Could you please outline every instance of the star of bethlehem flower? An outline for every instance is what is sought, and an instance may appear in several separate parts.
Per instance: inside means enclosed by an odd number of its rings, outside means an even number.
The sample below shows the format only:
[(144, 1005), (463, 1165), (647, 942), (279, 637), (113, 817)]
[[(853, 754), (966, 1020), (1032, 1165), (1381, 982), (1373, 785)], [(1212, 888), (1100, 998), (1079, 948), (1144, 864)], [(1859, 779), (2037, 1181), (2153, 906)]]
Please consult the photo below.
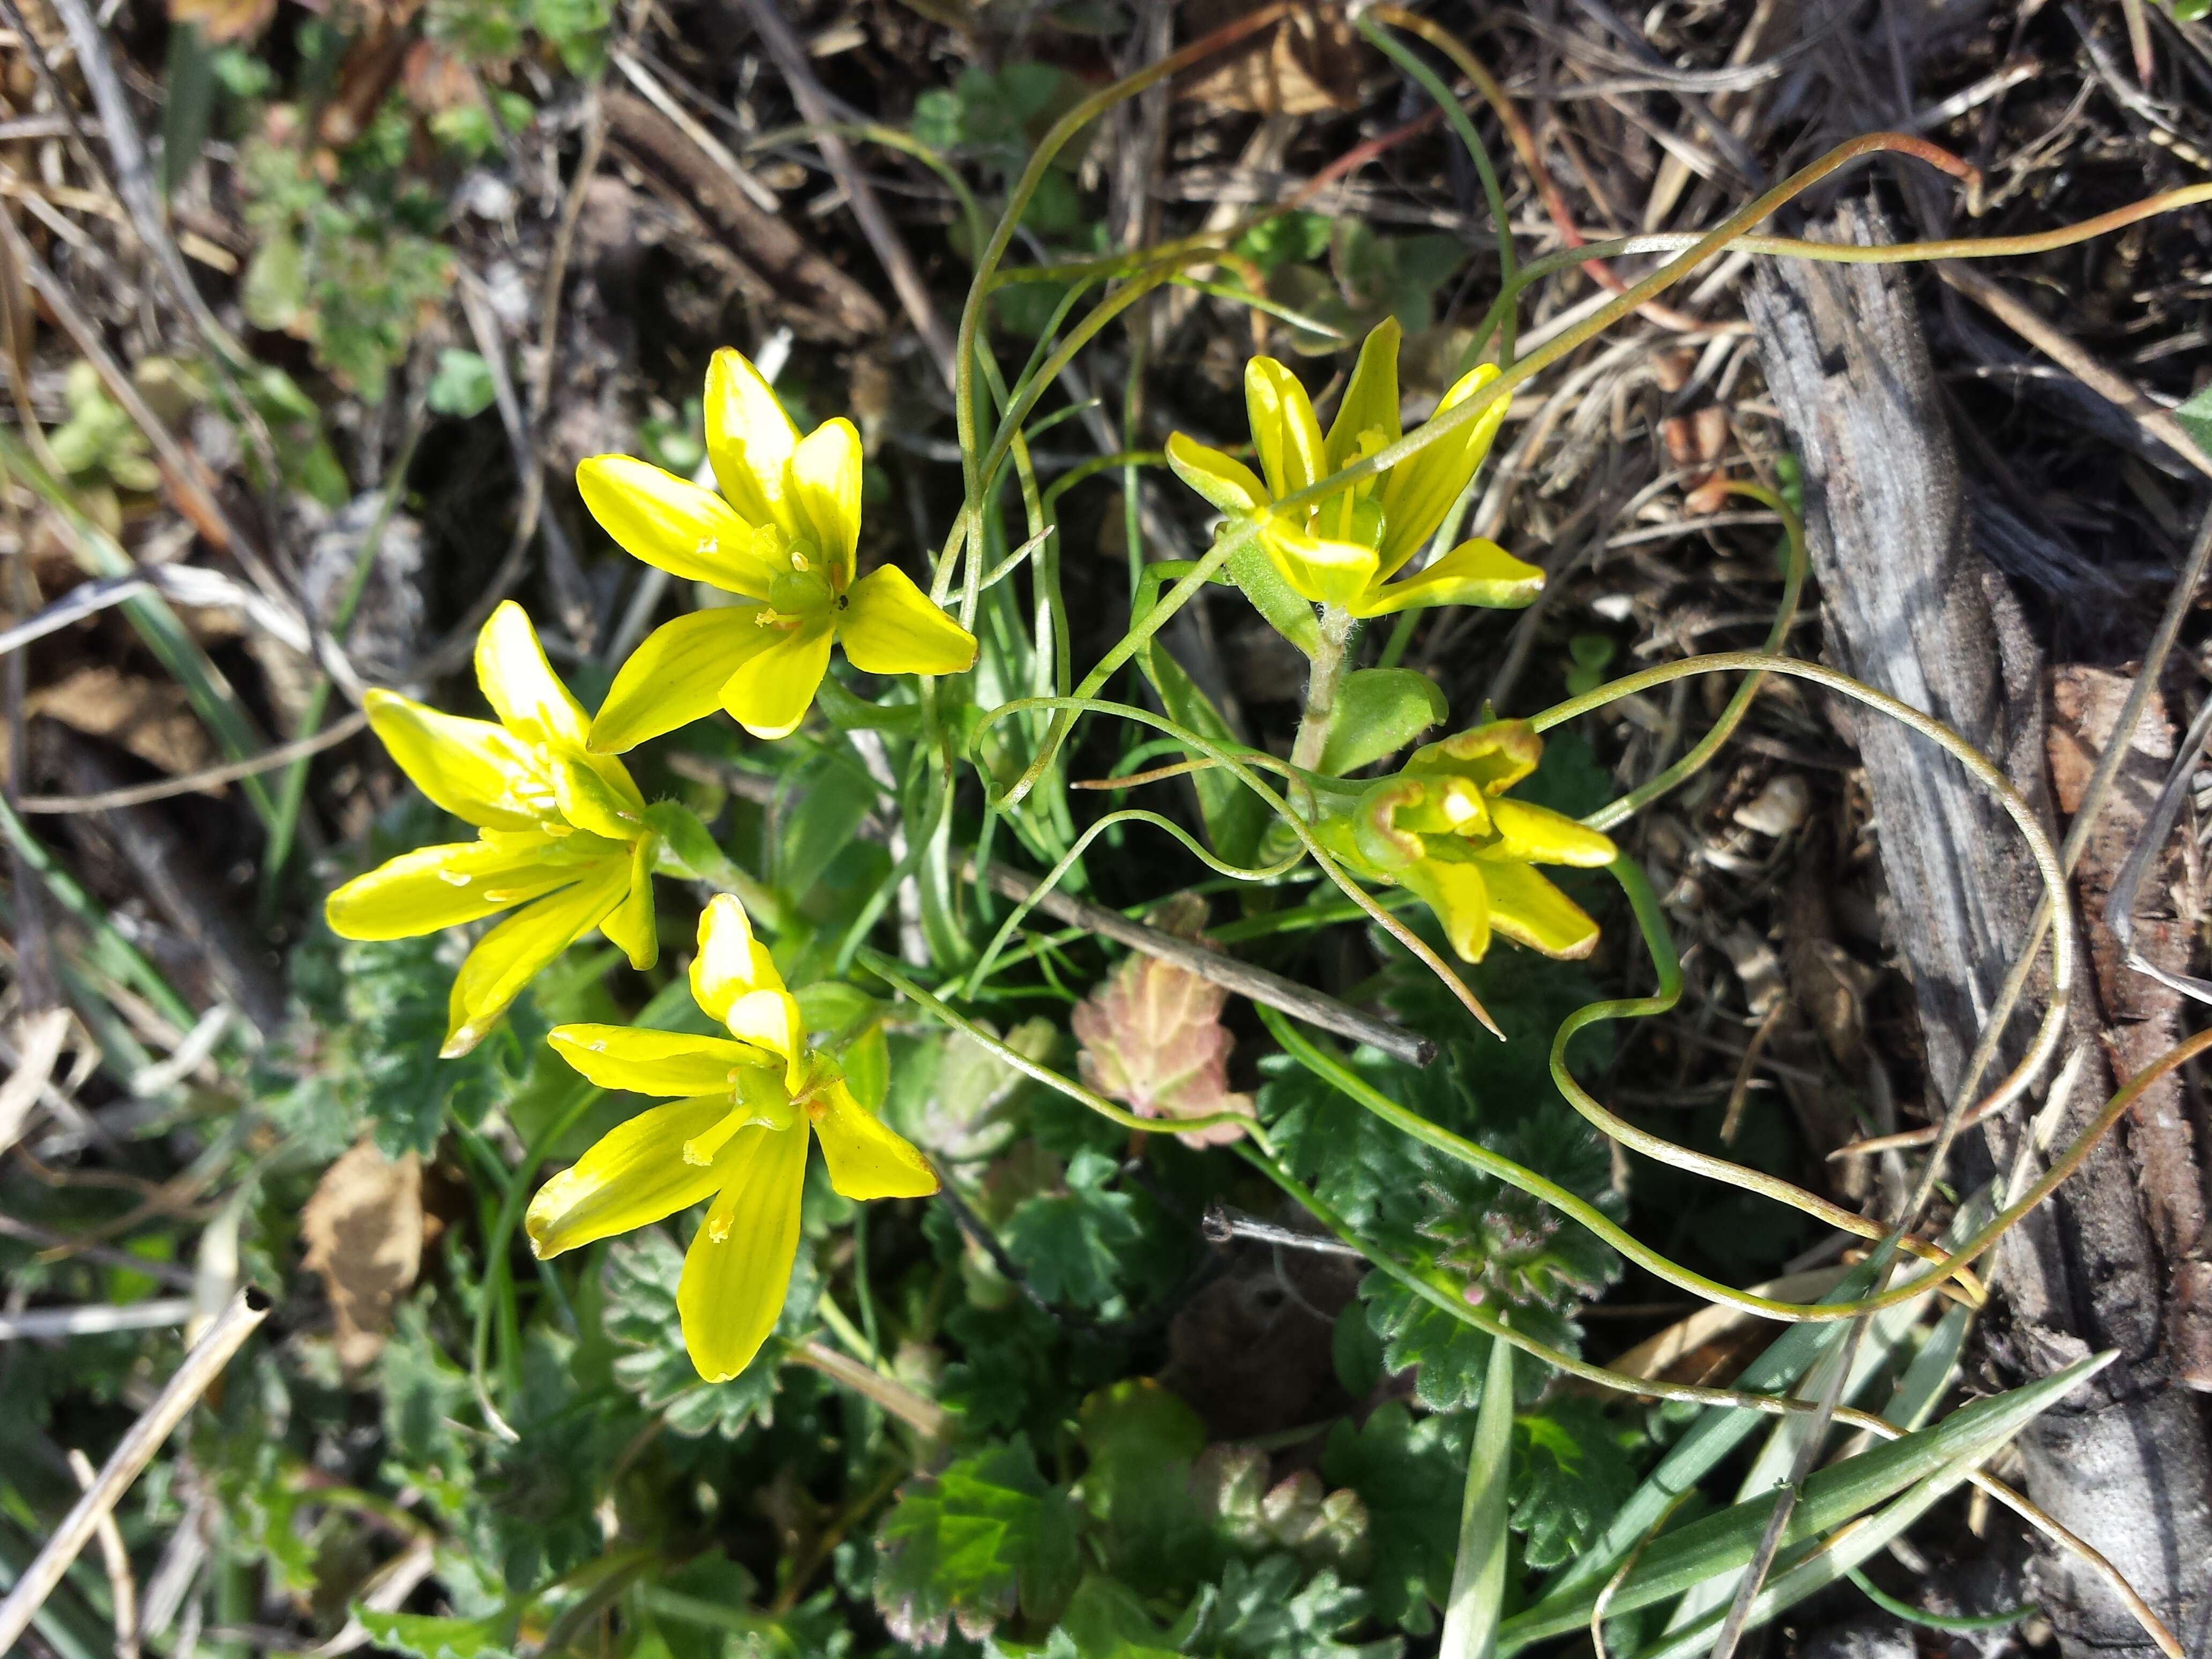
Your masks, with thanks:
[[(1432, 538), (1490, 448), (1510, 399), (1500, 398), (1469, 422), (1398, 464), (1301, 508), (1279, 509), (1273, 504), (1397, 441), (1402, 435), (1397, 366), (1401, 328), (1394, 318), (1376, 326), (1366, 338), (1335, 418), (1324, 436), (1302, 382), (1282, 363), (1263, 356), (1249, 361), (1245, 378), (1248, 413), (1261, 472), (1177, 432), (1168, 440), (1166, 456), (1177, 476), (1226, 515), (1259, 514), (1261, 547), (1283, 579), (1300, 598), (1367, 617), (1452, 603), (1510, 609), (1529, 604), (1542, 588), (1543, 573), (1485, 538), (1466, 540), (1413, 576), (1390, 580)], [(1497, 377), (1498, 368), (1485, 363), (1462, 378), (1446, 394), (1437, 412), (1449, 411)]]
[(1322, 821), (1323, 840), (1369, 874), (1410, 889), (1437, 915), (1456, 954), (1470, 963), (1482, 959), (1495, 933), (1558, 958), (1587, 956), (1598, 939), (1599, 925), (1534, 866), (1540, 865), (1601, 867), (1611, 863), (1617, 851), (1608, 837), (1550, 809), (1505, 798), (1505, 793), (1532, 773), (1540, 758), (1542, 740), (1526, 721), (1509, 720), (1480, 725), (1415, 750), (1402, 772), (1371, 784), (1348, 814)]
[(577, 939), (596, 927), (642, 970), (658, 959), (651, 880), (656, 840), (643, 825), (644, 799), (622, 763), (587, 749), (589, 720), (550, 668), (527, 615), (513, 601), (501, 604), (480, 630), (475, 658), (479, 684), (497, 721), (451, 716), (394, 693), (372, 689), (363, 701), (371, 726), (403, 772), (435, 804), (478, 829), (476, 840), (416, 848), (341, 886), (326, 899), (326, 919), (340, 937), (366, 940), (419, 936), (521, 907), (478, 939), (461, 965), (451, 996), (444, 1057), (465, 1054), (480, 1041), (529, 981)]
[(751, 1361), (780, 1317), (797, 1248), (808, 1138), (819, 1143), (833, 1189), (850, 1200), (925, 1196), (938, 1190), (938, 1177), (919, 1152), (855, 1101), (834, 1060), (808, 1047), (800, 1011), (733, 896), (717, 895), (702, 915), (690, 981), (697, 1006), (727, 1028), (728, 1039), (585, 1024), (556, 1028), (548, 1039), (568, 1063), (599, 1087), (675, 1098), (618, 1126), (536, 1194), (525, 1227), (540, 1259), (658, 1221), (708, 1197), (714, 1200), (688, 1251), (679, 1282), (678, 1306), (687, 1349), (702, 1376), (713, 1382), (732, 1377)]
[(834, 638), (856, 668), (878, 674), (962, 672), (974, 665), (977, 642), (893, 565), (854, 579), (863, 474), (860, 437), (849, 421), (834, 417), (802, 439), (757, 368), (738, 351), (717, 351), (705, 380), (705, 443), (720, 494), (635, 458), (604, 454), (580, 462), (576, 479), (586, 506), (620, 546), (647, 564), (738, 596), (742, 603), (699, 611), (664, 625), (647, 637), (621, 668), (591, 731), (593, 749), (617, 753), (723, 708), (756, 737), (781, 738), (798, 726), (823, 678)]

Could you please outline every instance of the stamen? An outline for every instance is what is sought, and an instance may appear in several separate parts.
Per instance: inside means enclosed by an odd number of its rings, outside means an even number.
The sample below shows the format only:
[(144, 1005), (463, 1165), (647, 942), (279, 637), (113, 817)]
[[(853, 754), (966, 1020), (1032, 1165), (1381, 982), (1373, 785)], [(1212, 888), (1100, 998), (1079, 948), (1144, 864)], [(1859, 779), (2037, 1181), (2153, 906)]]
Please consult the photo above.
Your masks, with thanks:
[(755, 1121), (755, 1114), (742, 1106), (736, 1106), (733, 1099), (734, 1108), (711, 1127), (683, 1144), (682, 1152), (685, 1164), (702, 1167), (711, 1164), (714, 1158), (738, 1131)]

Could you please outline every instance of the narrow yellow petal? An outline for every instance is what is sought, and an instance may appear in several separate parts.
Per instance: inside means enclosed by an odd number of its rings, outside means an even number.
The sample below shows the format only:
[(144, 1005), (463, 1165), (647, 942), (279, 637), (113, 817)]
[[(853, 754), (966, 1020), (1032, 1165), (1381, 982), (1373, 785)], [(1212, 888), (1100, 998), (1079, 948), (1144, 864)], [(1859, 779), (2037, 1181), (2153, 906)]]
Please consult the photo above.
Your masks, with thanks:
[(725, 1038), (606, 1024), (572, 1024), (554, 1028), (546, 1040), (565, 1062), (598, 1087), (656, 1097), (699, 1097), (735, 1091), (740, 1070), (769, 1063), (769, 1057), (757, 1050)]
[[(1392, 574), (1429, 542), (1489, 451), (1510, 402), (1501, 396), (1464, 427), (1441, 437), (1388, 472), (1382, 490), (1384, 526), (1382, 547), (1383, 574)], [(1499, 371), (1495, 364), (1482, 364), (1461, 379), (1439, 403), (1437, 416), (1449, 412), (1495, 380)]]
[(1385, 445), (1402, 436), (1398, 370), (1401, 331), (1395, 318), (1387, 318), (1368, 334), (1326, 440), (1323, 473), (1335, 472), (1363, 453), (1362, 435), (1370, 431), (1381, 432)]
[(1271, 498), (1278, 499), (1300, 490), (1325, 474), (1323, 439), (1307, 392), (1295, 374), (1278, 361), (1257, 356), (1248, 362), (1245, 380), (1248, 410), (1253, 437)]
[[(633, 841), (642, 833), (644, 805), (626, 770), (615, 757), (574, 750), (550, 754), (549, 763), (562, 818), (574, 828), (607, 840), (623, 842)], [(611, 782), (602, 768), (613, 767), (617, 775)]]
[(834, 1191), (855, 1200), (927, 1196), (939, 1190), (939, 1177), (918, 1150), (860, 1105), (841, 1079), (830, 1085), (808, 1106), (815, 1135), (821, 1146)]
[(581, 746), (588, 731), (588, 721), (579, 704), (550, 668), (532, 623), (521, 606), (511, 600), (501, 603), (480, 630), (474, 656), (480, 688), (503, 725), (516, 735), (531, 744)]
[(787, 491), (795, 519), (811, 530), (811, 538), (828, 563), (828, 574), (835, 588), (851, 581), (861, 514), (862, 451), (860, 435), (849, 420), (838, 416), (824, 422), (799, 444), (789, 461)]
[(538, 836), (534, 848), (475, 842), (424, 847), (400, 855), (333, 890), (325, 902), (325, 916), (333, 932), (343, 938), (365, 940), (411, 937), (476, 921), (565, 885), (578, 876), (574, 861), (561, 859), (551, 839)]
[(555, 811), (552, 785), (530, 747), (495, 723), (447, 714), (397, 694), (373, 688), (364, 696), (363, 707), (374, 732), (402, 772), (435, 805), (476, 826), (518, 830), (533, 828)]
[(1466, 541), (1413, 576), (1371, 587), (1352, 608), (1355, 616), (1371, 617), (1408, 610), (1446, 605), (1467, 605), (1513, 610), (1530, 605), (1544, 588), (1544, 571), (1514, 556), (1495, 543), (1478, 538)]
[(876, 674), (924, 673), (939, 675), (963, 672), (973, 666), (978, 648), (975, 637), (934, 603), (897, 567), (886, 564), (853, 584), (836, 620), (836, 636), (854, 667)]
[(1452, 948), (1462, 960), (1479, 963), (1487, 951), (1492, 929), (1492, 916), (1486, 874), (1490, 868), (1461, 859), (1431, 856), (1421, 858), (1398, 876), (1400, 882), (1419, 896), (1443, 925)]
[[(755, 525), (778, 525), (792, 534), (799, 529), (785, 500), (786, 466), (799, 441), (796, 428), (754, 365), (740, 353), (726, 347), (714, 353), (706, 378), (703, 414), (705, 439), (709, 461), (723, 495), (739, 514)], [(765, 587), (750, 591), (764, 595)]]
[(711, 1018), (725, 1024), (730, 1009), (738, 998), (757, 990), (784, 991), (786, 986), (765, 945), (754, 934), (744, 908), (733, 894), (716, 894), (700, 915), (696, 951), (689, 973), (695, 1003)]
[(1350, 607), (1364, 595), (1376, 576), (1377, 562), (1376, 549), (1357, 543), (1316, 537), (1295, 527), (1280, 517), (1270, 515), (1263, 524), (1261, 539), (1262, 550), (1291, 589), (1306, 600)]
[(1552, 882), (1523, 863), (1485, 861), (1483, 870), (1489, 896), (1491, 923), (1497, 932), (1553, 957), (1572, 959), (1587, 956), (1599, 940), (1599, 926)]
[(783, 1308), (798, 1244), (807, 1136), (802, 1125), (781, 1130), (755, 1127), (739, 1132), (716, 1158), (714, 1168), (724, 1172), (722, 1189), (688, 1251), (678, 1287), (678, 1305), (687, 1348), (701, 1376), (708, 1382), (726, 1381), (748, 1366), (777, 1322)]
[(1482, 852), (1516, 861), (1597, 868), (1610, 865), (1618, 853), (1613, 842), (1606, 836), (1565, 815), (1540, 806), (1509, 799), (1497, 799), (1489, 803), (1491, 821), (1500, 839), (1495, 848), (1485, 848)]
[(771, 643), (738, 664), (722, 687), (723, 706), (750, 733), (770, 740), (789, 736), (804, 718), (827, 669), (834, 626), (827, 611), (820, 619), (810, 617), (793, 629), (763, 628)]
[(573, 884), (535, 901), (487, 933), (469, 953), (457, 975), (449, 1004), (449, 1030), (441, 1054), (449, 1058), (470, 1052), (533, 977), (562, 954), (574, 940), (599, 923), (623, 897), (629, 887), (630, 860), (626, 853), (588, 866)]
[(1178, 477), (1221, 512), (1232, 515), (1255, 511), (1269, 499), (1265, 483), (1244, 463), (1178, 432), (1170, 435), (1164, 448), (1169, 464)]
[(1487, 796), (1496, 797), (1532, 774), (1540, 760), (1544, 742), (1527, 720), (1490, 720), (1419, 748), (1410, 757), (1405, 769), (1410, 772), (1447, 771), (1473, 779)]
[(604, 937), (623, 951), (632, 969), (641, 972), (653, 967), (659, 957), (659, 936), (652, 882), (657, 837), (645, 835), (632, 844), (629, 887), (621, 902), (601, 920), (599, 927)]
[(595, 752), (618, 753), (712, 714), (722, 707), (721, 689), (738, 663), (772, 643), (779, 636), (754, 622), (763, 605), (745, 604), (693, 611), (665, 624), (647, 636), (621, 667), (592, 726), (589, 743)]
[(633, 556), (670, 574), (755, 598), (764, 597), (776, 572), (756, 550), (759, 537), (754, 525), (713, 492), (635, 458), (605, 454), (581, 461), (576, 473), (578, 488), (588, 509), (617, 544)]
[(535, 1255), (543, 1259), (660, 1220), (712, 1194), (730, 1173), (726, 1164), (689, 1164), (681, 1152), (685, 1140), (708, 1128), (730, 1109), (727, 1094), (698, 1099), (684, 1099), (647, 1110), (615, 1127), (593, 1145), (573, 1167), (550, 1178), (535, 1194), (526, 1213), (525, 1228)]

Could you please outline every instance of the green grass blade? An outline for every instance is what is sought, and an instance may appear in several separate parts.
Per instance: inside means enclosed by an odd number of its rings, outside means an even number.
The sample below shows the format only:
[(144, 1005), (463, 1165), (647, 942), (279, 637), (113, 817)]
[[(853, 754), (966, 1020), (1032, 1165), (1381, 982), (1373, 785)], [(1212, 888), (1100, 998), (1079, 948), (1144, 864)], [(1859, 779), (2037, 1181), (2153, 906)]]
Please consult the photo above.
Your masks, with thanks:
[(1507, 1577), (1512, 1434), (1515, 1413), (1512, 1345), (1501, 1338), (1492, 1338), (1491, 1355), (1471, 1445), (1455, 1564), (1448, 1597), (1438, 1659), (1492, 1659)]
[[(2081, 1361), (2035, 1383), (1965, 1406), (1934, 1427), (1916, 1431), (1816, 1473), (1808, 1481), (1782, 1540), (1784, 1547), (1804, 1543), (1955, 1465), (1963, 1469), (2002, 1444), (2042, 1411), (2112, 1360), (2109, 1352)], [(1612, 1599), (1610, 1610), (1622, 1613), (1680, 1595), (1717, 1575), (1744, 1566), (1751, 1558), (1777, 1498), (1771, 1493), (1699, 1520), (1652, 1542)], [(1585, 1627), (1601, 1585), (1555, 1593), (1504, 1622), (1499, 1652), (1510, 1656), (1535, 1641)]]

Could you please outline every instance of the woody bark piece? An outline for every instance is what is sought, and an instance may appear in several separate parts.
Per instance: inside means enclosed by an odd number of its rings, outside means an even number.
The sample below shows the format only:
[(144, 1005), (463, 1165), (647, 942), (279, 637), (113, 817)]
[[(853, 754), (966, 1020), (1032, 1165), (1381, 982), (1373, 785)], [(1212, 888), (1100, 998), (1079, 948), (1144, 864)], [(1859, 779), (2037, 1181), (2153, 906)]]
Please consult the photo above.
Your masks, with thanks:
[[(2174, 757), (2177, 733), (2154, 694), (2136, 723), (2104, 810), (2083, 848), (2073, 879), (2089, 939), (2097, 1001), (2107, 1027), (2105, 1039), (2112, 1073), (2124, 1077), (2141, 1069), (2181, 1039), (2180, 994), (2156, 979), (2130, 969), (2104, 912), (2125, 863), (2141, 839)], [(2205, 1261), (2206, 1183), (2181, 1077), (2169, 1074), (2148, 1089), (2124, 1122), (2124, 1139), (2138, 1173), (2144, 1216), (2166, 1272), (2165, 1312), (2168, 1349), (2175, 1376), (2191, 1389), (2212, 1390), (2212, 1265)], [(2113, 741), (2133, 675), (2069, 664), (2051, 672), (2051, 773), (2059, 810), (2070, 816), (2079, 809), (2089, 775)], [(2144, 956), (2171, 975), (2188, 972), (2197, 889), (2194, 836), (2185, 832), (2154, 851), (2132, 909), (2136, 942)]]
[[(1822, 593), (1829, 653), (1840, 668), (1948, 723), (1999, 763), (2032, 802), (2046, 805), (2043, 666), (2009, 591), (1970, 547), (1959, 467), (1907, 283), (1877, 268), (1778, 263), (1761, 266), (1749, 303), (1771, 391), (1803, 463), (1808, 542)], [(2197, 1401), (2175, 1382), (2163, 1343), (2165, 1272), (2136, 1194), (2137, 1172), (2127, 1149), (2107, 1138), (2055, 1196), (2012, 1231), (1998, 1254), (2001, 1304), (1982, 1334), (1985, 1364), (2009, 1383), (2108, 1346), (2123, 1358), (2022, 1437), (2033, 1497), (2113, 1561), (2174, 1630), (2195, 1632), (2212, 1605), (2212, 1462)], [(2027, 854), (1995, 806), (1952, 762), (1889, 721), (1856, 714), (1896, 933), (1924, 1028), (1931, 1111), (1955, 1091), (1982, 1022), (2026, 937), (2039, 893)], [(2043, 1602), (2069, 1655), (2148, 1655), (2155, 1651), (2115, 1597), (2068, 1559), (2045, 1559)], [(2092, 1065), (2064, 1109), (2057, 1138), (2070, 1139), (2111, 1089), (2093, 990), (2077, 987), (2066, 1046), (2089, 1045)], [(2021, 1105), (1969, 1139), (1960, 1170), (1972, 1182), (2011, 1166), (2031, 1105)], [(1845, 207), (1839, 237), (1863, 243), (1891, 240), (1871, 210)], [(2002, 1067), (2023, 1048), (2029, 1022), (2015, 1018)]]
[(830, 260), (781, 217), (764, 211), (672, 121), (641, 99), (623, 93), (607, 93), (604, 103), (611, 138), (647, 169), (681, 191), (721, 239), (720, 249), (730, 256), (745, 298), (807, 337), (854, 345), (881, 337), (889, 325), (884, 308), (863, 286)]

